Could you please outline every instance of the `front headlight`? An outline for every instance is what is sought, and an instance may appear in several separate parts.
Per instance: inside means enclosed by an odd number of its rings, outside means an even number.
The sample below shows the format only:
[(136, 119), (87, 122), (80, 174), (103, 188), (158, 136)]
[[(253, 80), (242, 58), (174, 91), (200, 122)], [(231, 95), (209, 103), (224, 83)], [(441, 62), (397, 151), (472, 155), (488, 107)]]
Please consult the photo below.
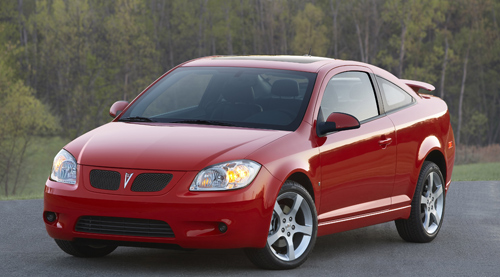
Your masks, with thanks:
[(236, 160), (214, 165), (206, 168), (202, 170), (198, 173), (190, 187), (190, 191), (206, 191), (227, 190), (243, 188), (251, 183), (261, 168), (261, 165), (253, 161), (247, 160)]
[(63, 149), (55, 156), (52, 168), (50, 179), (54, 181), (63, 183), (72, 184), (76, 183), (77, 170), (77, 166), (76, 159), (66, 150)]

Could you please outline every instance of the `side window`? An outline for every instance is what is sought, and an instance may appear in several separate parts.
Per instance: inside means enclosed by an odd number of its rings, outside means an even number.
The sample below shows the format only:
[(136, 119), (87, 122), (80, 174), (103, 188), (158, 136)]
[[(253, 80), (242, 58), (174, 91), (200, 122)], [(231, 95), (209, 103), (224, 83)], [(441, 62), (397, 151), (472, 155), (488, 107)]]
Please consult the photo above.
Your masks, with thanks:
[(325, 90), (321, 104), (320, 117), (322, 116), (324, 121), (332, 112), (341, 112), (355, 116), (360, 121), (362, 121), (379, 115), (376, 99), (373, 87), (368, 74), (364, 72), (343, 72), (331, 78)]
[(414, 98), (405, 91), (399, 87), (392, 83), (378, 76), (377, 75), (377, 80), (380, 85), (384, 108), (386, 112), (388, 112), (408, 105), (414, 102)]

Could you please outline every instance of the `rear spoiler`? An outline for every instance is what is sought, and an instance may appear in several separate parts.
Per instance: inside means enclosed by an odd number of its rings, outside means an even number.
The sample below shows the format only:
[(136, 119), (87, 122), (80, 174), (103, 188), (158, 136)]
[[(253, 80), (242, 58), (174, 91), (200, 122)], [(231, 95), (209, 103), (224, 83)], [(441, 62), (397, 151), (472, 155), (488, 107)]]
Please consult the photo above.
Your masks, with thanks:
[(435, 87), (433, 85), (423, 82), (418, 81), (401, 79), (402, 83), (403, 82), (411, 88), (417, 93), (418, 93), (419, 89), (423, 89), (429, 91), (434, 91), (435, 89)]

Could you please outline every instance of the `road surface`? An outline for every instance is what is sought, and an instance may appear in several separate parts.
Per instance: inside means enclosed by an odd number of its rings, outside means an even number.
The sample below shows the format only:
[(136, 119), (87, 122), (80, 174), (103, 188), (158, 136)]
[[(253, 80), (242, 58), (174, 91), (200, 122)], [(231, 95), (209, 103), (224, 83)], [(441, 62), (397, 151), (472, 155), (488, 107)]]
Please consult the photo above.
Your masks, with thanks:
[(433, 242), (425, 244), (407, 243), (400, 239), (393, 222), (378, 225), (318, 238), (315, 248), (306, 263), (297, 269), (288, 271), (265, 271), (254, 267), (246, 258), (242, 250), (210, 250), (180, 251), (121, 247), (107, 257), (95, 259), (83, 259), (70, 256), (61, 251), (46, 233), (42, 217), (43, 200), (31, 200), (0, 201), (0, 276), (137, 276), (141, 275), (156, 276), (254, 276), (261, 274), (268, 276), (346, 276), (500, 276), (500, 181), (493, 182), (453, 182), (447, 196), (444, 224), (438, 236)]

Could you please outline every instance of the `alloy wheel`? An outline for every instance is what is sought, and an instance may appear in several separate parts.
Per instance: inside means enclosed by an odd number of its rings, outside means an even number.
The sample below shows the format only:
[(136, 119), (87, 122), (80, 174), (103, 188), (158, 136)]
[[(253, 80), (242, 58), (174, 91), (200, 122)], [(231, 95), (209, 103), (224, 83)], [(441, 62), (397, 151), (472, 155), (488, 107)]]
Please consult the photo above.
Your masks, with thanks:
[(279, 259), (285, 261), (292, 261), (300, 257), (307, 249), (310, 243), (313, 231), (313, 215), (309, 206), (302, 196), (294, 192), (287, 192), (280, 195), (275, 203), (273, 216), (267, 241), (271, 251)]
[(421, 201), (421, 217), (422, 223), (424, 228), (427, 233), (431, 234), (435, 233), (438, 229), (443, 214), (444, 206), (444, 196), (443, 185), (440, 178), (436, 172), (431, 172), (427, 177), (424, 184), (424, 189), (422, 190)]

